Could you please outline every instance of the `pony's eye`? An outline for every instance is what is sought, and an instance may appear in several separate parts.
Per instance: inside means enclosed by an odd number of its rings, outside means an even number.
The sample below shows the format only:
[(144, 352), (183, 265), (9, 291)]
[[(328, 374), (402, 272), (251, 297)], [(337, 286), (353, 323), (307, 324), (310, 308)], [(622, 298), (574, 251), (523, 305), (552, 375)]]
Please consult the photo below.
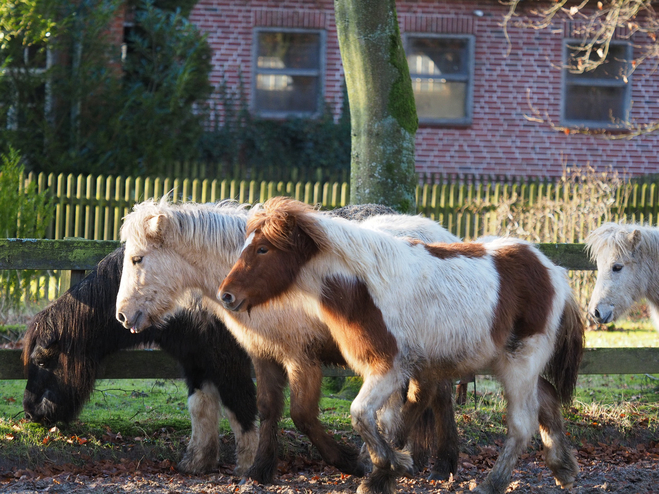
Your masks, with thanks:
[(264, 254), (268, 252), (268, 249), (265, 247), (259, 247), (257, 250), (257, 254)]
[(136, 256), (132, 257), (132, 262), (134, 265), (139, 264), (142, 262), (143, 258), (143, 256)]
[(614, 264), (612, 267), (612, 271), (615, 272), (619, 272), (623, 269), (623, 265), (621, 264)]

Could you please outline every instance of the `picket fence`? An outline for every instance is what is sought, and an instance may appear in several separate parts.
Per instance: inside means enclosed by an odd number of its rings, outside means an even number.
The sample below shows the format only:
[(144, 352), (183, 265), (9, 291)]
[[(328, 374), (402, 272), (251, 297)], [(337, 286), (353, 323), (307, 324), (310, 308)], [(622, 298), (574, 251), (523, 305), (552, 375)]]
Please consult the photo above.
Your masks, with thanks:
[[(531, 208), (542, 201), (572, 202), (573, 208), (590, 199), (583, 194), (592, 194), (592, 189), (583, 184), (545, 180), (522, 181), (511, 179), (454, 180), (440, 178), (416, 187), (417, 212), (437, 221), (454, 234), (466, 239), (509, 233), (539, 242), (583, 242), (586, 233), (604, 219), (637, 221), (655, 224), (659, 210), (659, 180), (642, 183), (627, 182), (612, 193), (607, 209), (610, 214), (609, 219), (598, 216), (589, 218), (587, 223), (568, 212), (559, 227), (548, 228), (548, 223), (557, 219), (551, 211), (543, 218), (532, 210), (527, 219), (506, 230), (506, 223), (510, 221), (500, 210), (502, 205)], [(55, 215), (46, 232), (47, 239), (62, 239), (72, 237), (96, 240), (118, 240), (122, 220), (136, 202), (160, 198), (167, 194), (175, 201), (213, 202), (225, 199), (233, 199), (243, 203), (263, 202), (273, 196), (284, 195), (329, 209), (350, 204), (348, 182), (291, 182), (144, 177), (38, 174), (25, 176), (26, 183), (36, 182), (39, 191), (49, 191), (55, 203)], [(60, 278), (58, 271), (39, 273), (25, 301), (49, 300), (59, 295)], [(593, 274), (571, 274), (574, 288), (582, 300), (588, 298)]]
[[(49, 190), (56, 204), (55, 216), (46, 233), (46, 238), (57, 239), (72, 237), (100, 240), (117, 240), (122, 219), (135, 203), (169, 194), (174, 201), (214, 202), (225, 199), (234, 199), (242, 203), (263, 202), (273, 196), (286, 195), (311, 204), (318, 204), (327, 209), (343, 206), (350, 202), (348, 182), (298, 182), (136, 177), (50, 174), (28, 174), (26, 182), (37, 181), (39, 191)], [(439, 183), (418, 185), (416, 190), (417, 212), (437, 221), (454, 234), (469, 239), (484, 235), (500, 233), (501, 226), (495, 210), (503, 204), (513, 202), (517, 207), (531, 206), (542, 200), (565, 201), (578, 201), (585, 189), (581, 184), (546, 181), (519, 182), (513, 181), (462, 181), (445, 179)], [(613, 221), (622, 218), (655, 225), (659, 211), (659, 180), (648, 183), (627, 183), (616, 190), (610, 209)], [(572, 235), (568, 232), (564, 236), (571, 242), (583, 242), (583, 232)], [(560, 239), (546, 238), (541, 241), (554, 241)]]

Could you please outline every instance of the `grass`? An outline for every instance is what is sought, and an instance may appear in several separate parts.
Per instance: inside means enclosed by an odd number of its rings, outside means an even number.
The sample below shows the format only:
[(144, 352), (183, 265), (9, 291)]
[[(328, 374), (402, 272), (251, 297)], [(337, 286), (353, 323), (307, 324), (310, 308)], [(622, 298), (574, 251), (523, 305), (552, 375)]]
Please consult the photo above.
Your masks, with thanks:
[[(187, 389), (181, 380), (99, 380), (89, 402), (77, 420), (70, 424), (51, 428), (24, 422), (21, 404), (25, 381), (13, 381), (0, 381), (0, 474), (11, 467), (24, 468), (49, 462), (83, 462), (94, 459), (146, 458), (177, 461), (185, 448), (190, 435), (190, 422), (187, 410)], [(615, 440), (631, 444), (656, 440), (659, 436), (659, 376), (627, 375), (585, 375), (580, 377), (574, 403), (565, 410), (566, 428), (575, 443), (606, 443)], [(456, 418), (461, 438), (461, 448), (468, 453), (505, 436), (505, 405), (498, 382), (487, 376), (479, 376), (476, 383), (477, 404), (470, 384), (468, 404), (456, 407)], [(359, 380), (349, 377), (343, 384), (326, 378), (320, 405), (322, 423), (338, 437), (351, 437), (349, 406), (359, 387)], [(601, 331), (587, 331), (587, 347), (659, 346), (659, 335), (647, 321), (639, 324), (632, 321)], [(297, 432), (289, 417), (288, 401), (281, 427), (287, 431), (282, 447), (282, 454), (317, 454)], [(228, 420), (222, 419), (219, 433), (230, 436)]]

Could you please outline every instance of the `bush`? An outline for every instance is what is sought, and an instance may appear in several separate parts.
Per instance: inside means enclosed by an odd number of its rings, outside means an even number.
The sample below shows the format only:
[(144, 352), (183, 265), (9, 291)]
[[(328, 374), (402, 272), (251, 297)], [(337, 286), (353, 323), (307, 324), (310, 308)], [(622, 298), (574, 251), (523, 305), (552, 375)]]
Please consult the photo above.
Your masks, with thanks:
[[(218, 87), (217, 106), (210, 111), (209, 118), (214, 123), (213, 127), (205, 132), (200, 142), (200, 150), (202, 158), (208, 167), (217, 167), (217, 176), (262, 180), (315, 180), (319, 181), (340, 179), (344, 182), (348, 180), (350, 169), (351, 138), (349, 108), (345, 104), (339, 120), (335, 123), (331, 107), (326, 105), (320, 118), (290, 118), (283, 120), (264, 119), (253, 115), (249, 112), (242, 84), (235, 88), (228, 88), (225, 82)], [(348, 100), (344, 90), (344, 101)]]
[[(0, 230), (3, 236), (10, 238), (44, 238), (46, 227), (51, 221), (54, 211), (54, 205), (46, 192), (39, 193), (34, 182), (24, 186), (24, 170), (19, 154), (12, 148), (8, 153), (0, 157)], [(0, 298), (0, 321), (5, 322), (9, 311), (17, 309), (21, 302), (22, 293), (29, 293), (28, 286), (37, 271), (11, 271), (0, 271), (0, 284), (2, 291)]]

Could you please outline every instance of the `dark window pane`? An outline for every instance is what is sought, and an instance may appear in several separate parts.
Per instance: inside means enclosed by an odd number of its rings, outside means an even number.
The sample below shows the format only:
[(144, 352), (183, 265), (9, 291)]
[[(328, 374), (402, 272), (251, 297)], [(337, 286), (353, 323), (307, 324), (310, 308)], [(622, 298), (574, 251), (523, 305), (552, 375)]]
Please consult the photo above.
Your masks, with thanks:
[(45, 116), (46, 90), (46, 85), (44, 83), (34, 87), (23, 87), (18, 89), (18, 128), (29, 126), (28, 125), (33, 122), (42, 122)]
[(466, 107), (467, 87), (467, 83), (461, 82), (444, 82), (438, 79), (416, 78), (412, 81), (418, 117), (421, 119), (462, 119), (467, 116)]
[(466, 75), (468, 72), (468, 63), (467, 40), (461, 39), (419, 38), (411, 38), (409, 42), (408, 59), (408, 63), (411, 73), (423, 75), (438, 75), (459, 74)]
[(574, 121), (589, 121), (605, 123), (612, 123), (616, 120), (626, 120), (624, 100), (625, 100), (625, 87), (576, 86), (568, 86), (566, 90), (565, 113), (565, 118)]
[(258, 38), (258, 45), (257, 64), (258, 68), (285, 69), (318, 69), (320, 65), (320, 56), (319, 52), (320, 42), (320, 35), (312, 33), (293, 33), (271, 32), (261, 32)]
[[(580, 79), (623, 79), (623, 76), (627, 75), (628, 68), (628, 62), (626, 59), (627, 53), (627, 49), (626, 45), (611, 45), (605, 59), (605, 61), (594, 70), (581, 73), (575, 73), (568, 70), (567, 74), (569, 80)], [(569, 62), (570, 67), (578, 67), (574, 57), (582, 54), (577, 50), (569, 49), (572, 56)], [(599, 61), (601, 57), (595, 48), (591, 53), (589, 58), (593, 61)]]
[(27, 59), (29, 68), (42, 69), (47, 68), (47, 58), (46, 49), (45, 45), (32, 45), (27, 48)]
[(317, 77), (278, 75), (258, 74), (256, 88), (256, 106), (260, 111), (279, 112), (316, 112), (319, 94), (319, 82)]

